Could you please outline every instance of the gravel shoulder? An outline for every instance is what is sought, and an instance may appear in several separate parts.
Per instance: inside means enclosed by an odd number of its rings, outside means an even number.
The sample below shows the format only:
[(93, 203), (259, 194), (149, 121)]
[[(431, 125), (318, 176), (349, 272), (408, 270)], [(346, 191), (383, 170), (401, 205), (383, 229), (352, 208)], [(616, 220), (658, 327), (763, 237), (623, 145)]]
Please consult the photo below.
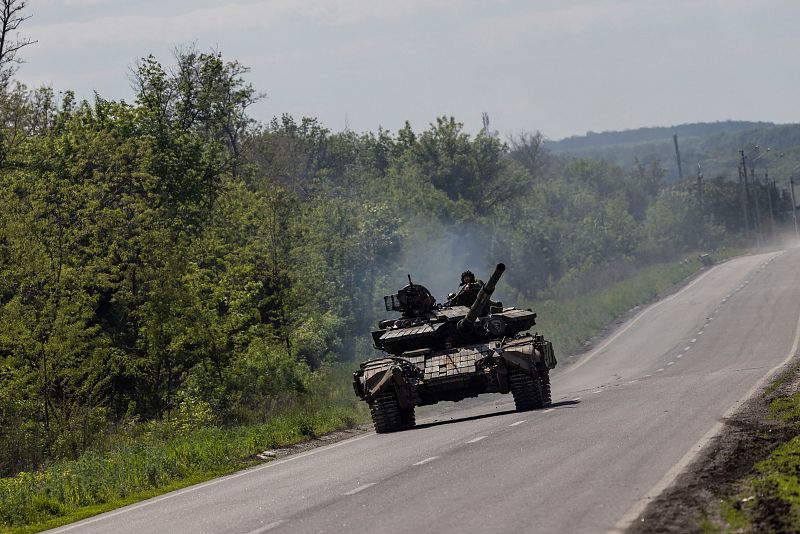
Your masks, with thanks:
[[(770, 416), (769, 405), (777, 397), (789, 396), (800, 389), (800, 363), (796, 356), (790, 366), (766, 389), (746, 402), (732, 417), (725, 421), (724, 428), (667, 490), (649, 504), (640, 518), (626, 531), (630, 533), (674, 533), (724, 531), (730, 529), (721, 514), (721, 503), (736, 494), (741, 480), (755, 472), (754, 465), (769, 456), (776, 447), (798, 435), (797, 425), (774, 420)], [(789, 512), (781, 502), (758, 501), (751, 527), (754, 532), (783, 532), (784, 519)]]

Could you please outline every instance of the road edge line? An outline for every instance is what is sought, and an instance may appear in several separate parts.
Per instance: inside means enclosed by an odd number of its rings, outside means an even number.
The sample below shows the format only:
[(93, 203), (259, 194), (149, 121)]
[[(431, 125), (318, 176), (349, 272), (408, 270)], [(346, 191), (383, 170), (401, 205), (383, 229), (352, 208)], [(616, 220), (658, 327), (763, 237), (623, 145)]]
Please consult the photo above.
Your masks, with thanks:
[(714, 424), (705, 435), (698, 440), (677, 463), (672, 466), (662, 478), (646, 495), (635, 502), (625, 513), (609, 532), (614, 533), (621, 533), (631, 526), (642, 513), (648, 504), (666, 490), (691, 462), (695, 459), (708, 443), (716, 437), (724, 427), (725, 421), (728, 419), (768, 381), (774, 379), (776, 374), (794, 358), (800, 346), (800, 316), (799, 316), (791, 349), (785, 359), (764, 375), (738, 400), (723, 414), (721, 420)]
[(107, 512), (48, 531), (54, 534), (65, 532), (107, 519), (176, 497), (230, 480), (258, 472), (267, 468), (273, 467), (306, 457), (375, 435), (375, 431), (358, 436), (325, 446), (315, 448), (311, 450), (279, 460), (273, 461), (200, 483), (155, 497), (111, 511)]
[[(626, 332), (646, 314), (656, 308), (678, 297), (715, 271), (728, 264), (735, 258), (732, 258), (715, 266), (696, 278), (683, 288), (677, 292), (661, 300), (650, 305), (640, 312), (625, 325), (599, 346), (583, 357), (576, 363), (566, 368), (560, 373), (552, 379), (554, 381), (580, 367), (610, 345), (614, 341), (620, 336)], [(780, 252), (767, 253), (773, 256), (780, 255)]]

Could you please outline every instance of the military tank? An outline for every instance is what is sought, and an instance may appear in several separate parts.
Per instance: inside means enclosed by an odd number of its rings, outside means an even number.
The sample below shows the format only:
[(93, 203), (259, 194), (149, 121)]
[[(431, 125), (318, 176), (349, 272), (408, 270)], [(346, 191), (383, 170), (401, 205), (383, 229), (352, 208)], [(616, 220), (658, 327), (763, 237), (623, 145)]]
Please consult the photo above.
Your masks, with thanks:
[(434, 404), (443, 401), (458, 401), (485, 393), (512, 393), (517, 411), (538, 409), (551, 403), (549, 371), (557, 365), (551, 342), (539, 334), (528, 332), (536, 323), (537, 314), (530, 310), (503, 307), (502, 303), (489, 300), (499, 279), (505, 270), (505, 264), (499, 263), (485, 285), (479, 282), (469, 284), (443, 304), (438, 304), (427, 288), (411, 281), (395, 294), (384, 297), (386, 310), (402, 313), (400, 318), (381, 320), (372, 335), (374, 348), (383, 352), (381, 356), (363, 362), (355, 373), (353, 386), (357, 396), (368, 403), (376, 432), (385, 433), (413, 427), (415, 423), (415, 407)]

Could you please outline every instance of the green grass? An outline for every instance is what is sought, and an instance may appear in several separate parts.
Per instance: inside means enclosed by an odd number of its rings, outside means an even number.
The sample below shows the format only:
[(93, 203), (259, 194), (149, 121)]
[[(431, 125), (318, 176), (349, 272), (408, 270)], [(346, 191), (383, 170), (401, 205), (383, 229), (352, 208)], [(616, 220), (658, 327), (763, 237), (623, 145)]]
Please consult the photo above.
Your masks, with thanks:
[(289, 409), (263, 423), (232, 428), (200, 428), (168, 437), (162, 423), (140, 425), (133, 436), (117, 436), (114, 447), (104, 452), (88, 451), (75, 460), (57, 462), (38, 472), (20, 473), (13, 477), (0, 479), (0, 532), (36, 532), (71, 522), (173, 490), (223, 475), (260, 462), (255, 455), (265, 450), (289, 446), (333, 431), (355, 426), (367, 419), (367, 409), (351, 394), (345, 398), (349, 384), (341, 379), (347, 370), (340, 369), (333, 373), (331, 379), (337, 382), (306, 405)]
[[(146, 423), (112, 437), (108, 450), (86, 452), (76, 460), (57, 462), (36, 473), (21, 473), (13, 477), (0, 479), (0, 529), (4, 532), (36, 532), (68, 523), (241, 469), (257, 462), (254, 455), (267, 449), (284, 447), (336, 430), (350, 427), (369, 419), (365, 404), (358, 402), (350, 389), (349, 366), (343, 365), (331, 370), (318, 393), (303, 406), (286, 410), (265, 423), (231, 428), (206, 427), (177, 433), (157, 422)], [(612, 321), (635, 306), (649, 302), (700, 268), (700, 261), (695, 257), (643, 269), (625, 281), (576, 298), (560, 301), (551, 300), (532, 304), (540, 317), (540, 328), (562, 354), (573, 352)], [(717, 254), (717, 260), (729, 254)]]
[(537, 322), (539, 330), (553, 343), (557, 353), (566, 354), (575, 352), (589, 339), (620, 316), (635, 307), (652, 301), (664, 292), (700, 269), (701, 264), (696, 255), (681, 260), (644, 268), (626, 280), (596, 291), (568, 300), (549, 300), (531, 303), (530, 307), (538, 314)]
[[(784, 424), (796, 436), (775, 448), (768, 457), (754, 465), (755, 473), (739, 482), (736, 493), (724, 499), (720, 504), (721, 516), (726, 525), (718, 531), (729, 532), (747, 532), (757, 530), (768, 530), (784, 532), (800, 532), (800, 434), (800, 393), (799, 392), (789, 395), (779, 396), (771, 401), (769, 408), (771, 418)], [(771, 394), (792, 375), (796, 372), (796, 365), (773, 382), (766, 390)]]

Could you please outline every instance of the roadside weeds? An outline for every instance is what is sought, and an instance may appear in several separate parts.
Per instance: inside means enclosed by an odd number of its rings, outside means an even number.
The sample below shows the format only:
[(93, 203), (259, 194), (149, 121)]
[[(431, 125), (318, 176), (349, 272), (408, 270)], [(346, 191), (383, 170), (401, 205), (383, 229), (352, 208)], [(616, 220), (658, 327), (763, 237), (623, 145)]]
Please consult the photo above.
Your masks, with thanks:
[(795, 358), (790, 366), (760, 394), (750, 399), (726, 422), (722, 431), (691, 465), (668, 489), (648, 505), (641, 517), (627, 530), (631, 533), (669, 533), (700, 532), (704, 533), (763, 532), (787, 533), (800, 531), (800, 374), (800, 362)]

